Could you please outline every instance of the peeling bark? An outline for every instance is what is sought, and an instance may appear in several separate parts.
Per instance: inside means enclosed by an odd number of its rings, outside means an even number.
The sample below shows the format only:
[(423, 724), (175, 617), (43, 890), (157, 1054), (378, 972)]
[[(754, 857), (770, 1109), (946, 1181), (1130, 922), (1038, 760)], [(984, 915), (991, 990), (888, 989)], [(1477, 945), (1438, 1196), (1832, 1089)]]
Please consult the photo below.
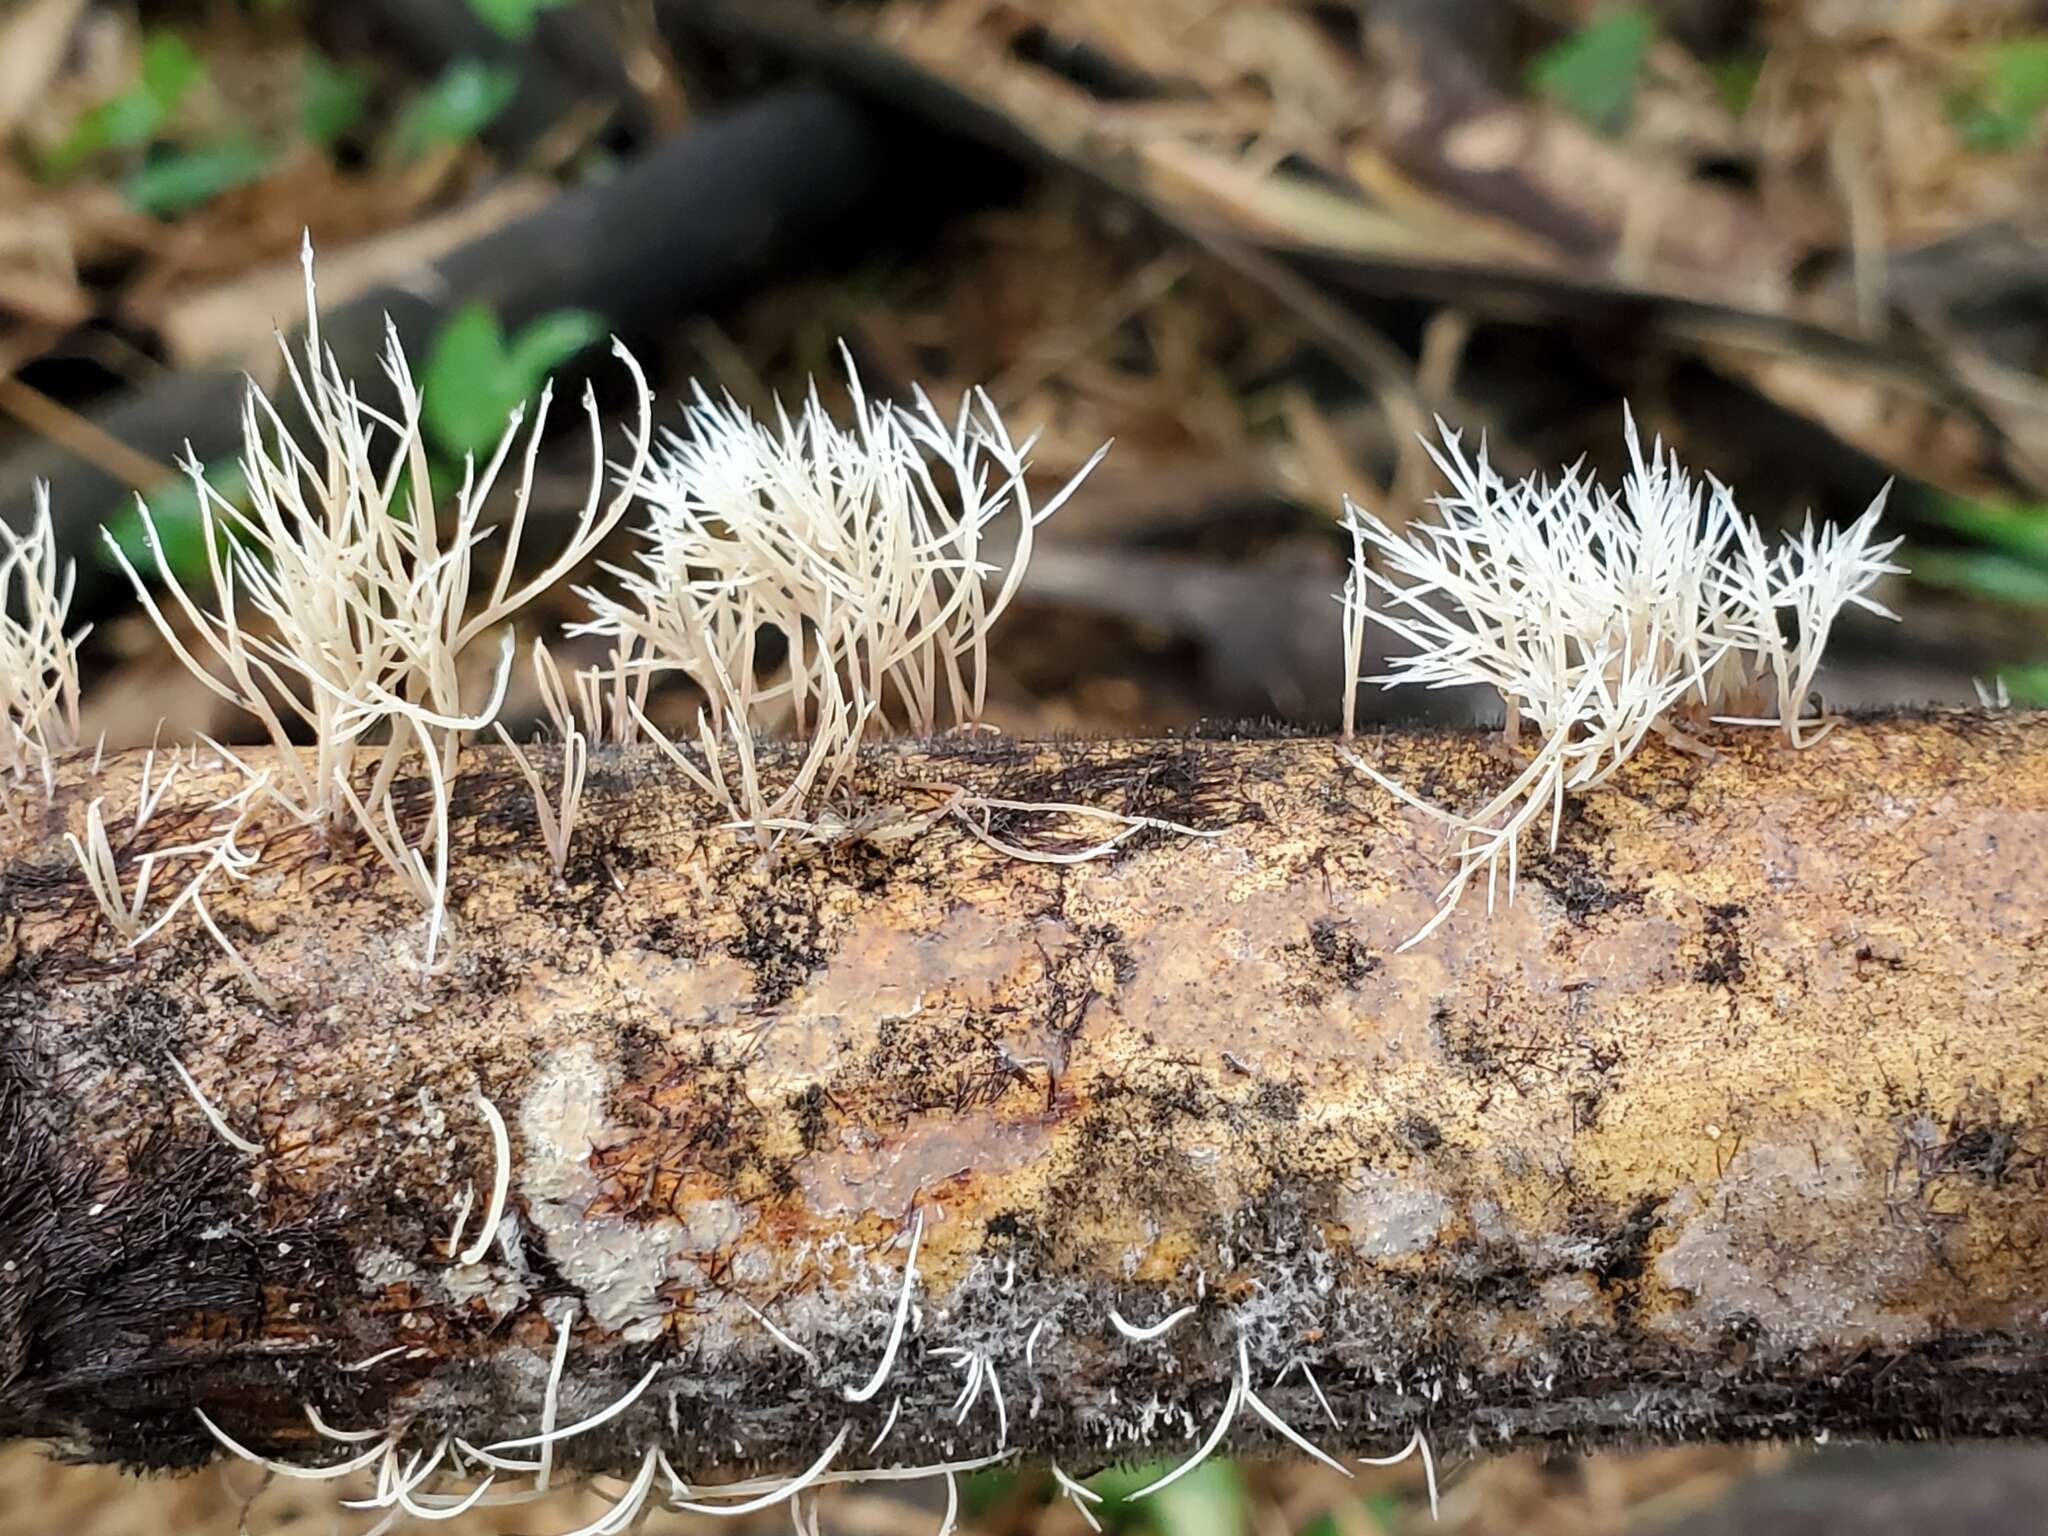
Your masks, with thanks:
[[(481, 1442), (535, 1433), (559, 1320), (574, 1302), (559, 1421), (583, 1419), (656, 1370), (627, 1411), (556, 1448), (558, 1465), (620, 1470), (657, 1442), (690, 1478), (805, 1466), (848, 1425), (844, 1466), (941, 1461), (1022, 1446), (1079, 1471), (1113, 1458), (1188, 1452), (1233, 1400), (1242, 1357), (1263, 1403), (1334, 1451), (1389, 1452), (1419, 1427), (1443, 1448), (1718, 1436), (2048, 1434), (2048, 1088), (2048, 715), (1869, 719), (1795, 755), (1764, 731), (1722, 736), (1711, 759), (1652, 746), (1570, 812), (1558, 849), (1528, 859), (1517, 900), (1488, 917), (1477, 894), (1428, 944), (1395, 952), (1433, 908), (1441, 835), (1307, 739), (1032, 745), (976, 738), (875, 749), (866, 789), (887, 802), (936, 780), (1015, 800), (1083, 802), (1221, 831), (1213, 840), (1146, 832), (1092, 864), (1020, 864), (943, 825), (913, 839), (789, 856), (768, 872), (650, 755), (595, 761), (567, 878), (552, 879), (525, 785), (494, 750), (471, 750), (458, 785), (451, 967), (429, 978), (412, 969), (421, 915), (357, 841), (264, 824), (258, 875), (209, 907), (277, 1001), (260, 1004), (189, 919), (130, 954), (106, 931), (60, 835), (100, 795), (120, 847), (136, 802), (136, 759), (68, 773), (48, 814), (6, 840), (0, 1024), (0, 1435), (42, 1435), (75, 1457), (182, 1467), (215, 1453), (193, 1409), (268, 1454), (325, 1461), (301, 1405), (348, 1429), (400, 1422)], [(1514, 771), (1487, 739), (1415, 734), (1366, 742), (1377, 763), (1442, 804), (1469, 804)], [(503, 1222), (479, 1263), (450, 1256), (457, 1200), (472, 1189), (474, 1240), (497, 1170), (479, 1092), (505, 1116), (512, 1158)], [(187, 768), (133, 850), (188, 843), (234, 779)], [(172, 1052), (259, 1158), (227, 1146), (168, 1068)], [(886, 1354), (916, 1234), (909, 1320), (881, 1387), (856, 1402)], [(1285, 1449), (1249, 1409), (1225, 1443)], [(1307, 1363), (1345, 1428), (1330, 1429), (1296, 1360)]]

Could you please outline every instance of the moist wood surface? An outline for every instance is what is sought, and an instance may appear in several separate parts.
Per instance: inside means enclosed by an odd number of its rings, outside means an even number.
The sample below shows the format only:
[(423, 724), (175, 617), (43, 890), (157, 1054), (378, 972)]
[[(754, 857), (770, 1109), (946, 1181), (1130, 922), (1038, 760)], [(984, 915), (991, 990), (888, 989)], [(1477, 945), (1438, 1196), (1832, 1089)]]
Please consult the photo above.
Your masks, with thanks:
[[(1148, 831), (1087, 864), (1021, 864), (951, 828), (758, 861), (653, 754), (600, 756), (565, 878), (550, 870), (525, 784), (492, 749), (463, 756), (446, 969), (419, 974), (421, 914), (361, 842), (258, 819), (259, 870), (208, 907), (275, 999), (260, 1002), (188, 917), (131, 953), (106, 929), (60, 835), (100, 796), (116, 848), (128, 846), (139, 762), (75, 769), (6, 843), (0, 1032), (0, 1434), (46, 1436), (71, 1455), (171, 1467), (214, 1454), (195, 1407), (256, 1449), (323, 1460), (302, 1405), (349, 1429), (400, 1422), (481, 1442), (535, 1433), (559, 1319), (574, 1310), (560, 1422), (598, 1411), (658, 1367), (632, 1408), (556, 1449), (567, 1466), (626, 1468), (657, 1442), (689, 1477), (805, 1466), (848, 1424), (847, 1465), (958, 1460), (1021, 1445), (1078, 1471), (1117, 1457), (1181, 1455), (1217, 1422), (1244, 1360), (1260, 1399), (1328, 1448), (1387, 1453), (1421, 1427), (1437, 1445), (1832, 1434), (2048, 1433), (2042, 1316), (2048, 1304), (2048, 716), (1872, 718), (1794, 754), (1765, 731), (1721, 736), (1709, 758), (1652, 746), (1569, 813), (1556, 851), (1531, 847), (1516, 900), (1488, 916), (1482, 891), (1424, 945), (1397, 951), (1434, 908), (1442, 835), (1308, 739), (1026, 744), (983, 738), (876, 749), (861, 787), (869, 803), (928, 809), (932, 782), (1011, 800), (1081, 802), (1220, 832), (1204, 840)], [(1439, 804), (1474, 804), (1515, 771), (1490, 738), (1395, 734), (1361, 743), (1377, 765)], [(132, 850), (191, 842), (237, 779), (186, 767)], [(504, 1220), (485, 1260), (463, 1266), (447, 1247), (465, 1189), (473, 1241), (497, 1174), (481, 1093), (508, 1121), (512, 1162)], [(913, 1230), (919, 1238), (910, 1320), (884, 1386), (857, 1403), (889, 1340)], [(165, 1061), (173, 1052), (260, 1158), (216, 1136)], [(1025, 843), (1074, 829), (1005, 812), (995, 830)], [(1228, 1443), (1281, 1448), (1248, 1408)], [(1192, 1306), (1161, 1338), (1132, 1341), (1110, 1319), (1141, 1328)], [(1331, 1430), (1295, 1361), (1307, 1363), (1343, 1426)]]

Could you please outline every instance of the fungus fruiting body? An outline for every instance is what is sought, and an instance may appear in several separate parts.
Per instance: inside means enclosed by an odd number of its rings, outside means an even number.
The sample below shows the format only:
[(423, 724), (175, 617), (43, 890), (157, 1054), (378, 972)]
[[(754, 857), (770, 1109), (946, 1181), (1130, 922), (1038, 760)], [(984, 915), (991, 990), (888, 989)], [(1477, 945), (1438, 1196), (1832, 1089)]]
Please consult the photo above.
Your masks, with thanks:
[(1429, 451), (1451, 488), (1435, 500), (1437, 517), (1397, 531), (1367, 510), (1346, 504), (1353, 563), (1343, 590), (1346, 736), (1352, 735), (1367, 623), (1378, 623), (1409, 647), (1375, 682), (1436, 688), (1480, 685), (1499, 694), (1510, 748), (1531, 724), (1539, 744), (1514, 781), (1478, 809), (1450, 813), (1422, 801), (1348, 749), (1344, 759), (1402, 801), (1449, 824), (1455, 868), (1432, 919), (1406, 943), (1417, 943), (1448, 918), (1469, 883), (1484, 870), (1490, 905), (1502, 874), (1512, 900), (1522, 836), (1549, 811), (1554, 848), (1567, 795), (1601, 784), (1655, 731), (1681, 741), (1686, 715), (1781, 728), (1794, 747), (1820, 739), (1828, 724), (1805, 714), (1821, 657), (1838, 615), (1850, 604), (1893, 618), (1868, 592), (1879, 579), (1902, 569), (1888, 562), (1899, 541), (1874, 542), (1885, 493), (1847, 528), (1807, 526), (1774, 552), (1719, 482), (1699, 483), (1657, 441), (1646, 455), (1631, 416), (1624, 431), (1631, 469), (1617, 495), (1574, 465), (1556, 479), (1503, 480), (1481, 449), (1475, 463), (1448, 426)]

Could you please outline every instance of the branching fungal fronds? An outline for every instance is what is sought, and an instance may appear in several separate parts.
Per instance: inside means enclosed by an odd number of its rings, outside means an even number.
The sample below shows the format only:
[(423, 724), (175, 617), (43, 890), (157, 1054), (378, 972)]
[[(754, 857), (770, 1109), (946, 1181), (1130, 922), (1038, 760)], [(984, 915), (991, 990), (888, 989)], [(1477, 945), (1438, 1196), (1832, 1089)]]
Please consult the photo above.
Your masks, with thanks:
[(102, 800), (95, 798), (87, 807), (84, 839), (69, 830), (64, 835), (103, 917), (122, 939), (133, 944), (144, 930), (143, 918), (156, 855), (144, 855), (135, 865), (135, 888), (132, 897), (127, 894), (120, 862), (113, 849), (101, 813)]
[(0, 774), (6, 782), (0, 798), (12, 816), (15, 792), (33, 778), (50, 791), (55, 760), (76, 748), (79, 729), (79, 682), (76, 650), (88, 631), (64, 633), (75, 573), (70, 563), (59, 566), (46, 485), (36, 485), (33, 521), (24, 533), (0, 522)]
[[(1424, 804), (1349, 751), (1345, 758), (1397, 797), (1451, 824), (1455, 868), (1434, 918), (1406, 943), (1415, 944), (1449, 916), (1470, 880), (1484, 870), (1491, 902), (1502, 874), (1513, 898), (1521, 836), (1549, 812), (1554, 847), (1566, 795), (1605, 781), (1653, 730), (1676, 736), (1678, 713), (1712, 714), (1730, 723), (1780, 724), (1796, 746), (1815, 722), (1802, 718), (1827, 638), (1842, 608), (1852, 603), (1889, 616), (1868, 594), (1898, 542), (1872, 543), (1884, 494), (1846, 531), (1830, 525), (1767, 555), (1761, 533), (1720, 483), (1699, 484), (1659, 442), (1646, 455), (1631, 417), (1625, 429), (1631, 468), (1617, 496), (1573, 466), (1554, 481), (1501, 479), (1481, 449), (1476, 465), (1447, 426), (1430, 452), (1452, 488), (1436, 501), (1439, 517), (1397, 533), (1368, 511), (1346, 506), (1354, 557), (1344, 591), (1347, 737), (1351, 732), (1370, 592), (1382, 598), (1371, 616), (1410, 646), (1376, 682), (1437, 688), (1483, 684), (1500, 694), (1509, 745), (1532, 723), (1540, 743), (1524, 770), (1505, 790), (1479, 809), (1454, 815)], [(1776, 707), (1772, 716), (1726, 714), (1736, 704)]]
[[(141, 508), (145, 538), (165, 595), (163, 603), (111, 537), (107, 544), (166, 643), (205, 686), (258, 721), (278, 753), (274, 798), (300, 820), (328, 828), (349, 812), (430, 913), (426, 965), (432, 968), (445, 916), (447, 795), (462, 738), (492, 722), (503, 693), (512, 653), (508, 631), (494, 691), (480, 710), (462, 699), (462, 661), (470, 647), (587, 558), (625, 514), (651, 443), (650, 399), (639, 366), (621, 346), (614, 349), (633, 379), (639, 415), (620, 490), (605, 499), (602, 426), (593, 394), (584, 394), (593, 452), (590, 488), (562, 550), (543, 570), (522, 581), (516, 572), (551, 393), (540, 396), (503, 528), (485, 527), (483, 513), (521, 437), (523, 411), (515, 411), (487, 463), (467, 462), (448, 517), (435, 507), (419, 392), (393, 330), (384, 359), (398, 414), (367, 405), (321, 343), (310, 244), (304, 253), (307, 323), (302, 357), (280, 338), (284, 367), (304, 433), (296, 438), (273, 403), (252, 383), (244, 404), (242, 466), (251, 504), (245, 511), (214, 489), (195, 460), (184, 465), (197, 497), (212, 602), (204, 607), (173, 574), (149, 508)], [(416, 745), (427, 762), (436, 800), (422, 846), (399, 827), (390, 792), (401, 761)], [(382, 738), (381, 760), (366, 793), (349, 783), (358, 744)], [(476, 578), (477, 551), (492, 537), (499, 540), (497, 567), (486, 583)], [(314, 751), (306, 760), (292, 747), (294, 728), (310, 735)]]
[(512, 757), (534, 797), (536, 817), (557, 881), (561, 880), (567, 865), (569, 845), (575, 831), (589, 759), (589, 739), (578, 725), (561, 672), (542, 641), (536, 640), (533, 648), (534, 668), (545, 706), (558, 734), (560, 754), (558, 799), (551, 803), (541, 774), (500, 723), (493, 728)]
[[(1026, 475), (1032, 440), (1014, 443), (991, 401), (976, 391), (948, 421), (920, 391), (911, 408), (867, 399), (847, 357), (853, 424), (841, 429), (813, 390), (795, 415), (779, 405), (772, 425), (699, 392), (685, 423), (637, 486), (651, 514), (636, 567), (607, 567), (620, 592), (584, 591), (596, 617), (580, 628), (635, 647), (615, 671), (683, 672), (707, 698), (694, 743), (702, 761), (669, 742), (670, 757), (768, 850), (792, 827), (808, 826), (850, 775), (863, 738), (892, 726), (927, 736), (948, 723), (978, 725), (985, 705), (988, 631), (1016, 596), (1036, 532), (1102, 458), (1100, 452), (1043, 506), (1033, 501)], [(786, 724), (804, 749), (769, 782), (751, 740), (755, 731)], [(759, 679), (756, 660), (769, 636), (787, 656), (776, 679)], [(1006, 558), (995, 546), (1000, 527), (1010, 528)], [(634, 721), (651, 731), (636, 703), (628, 703)]]

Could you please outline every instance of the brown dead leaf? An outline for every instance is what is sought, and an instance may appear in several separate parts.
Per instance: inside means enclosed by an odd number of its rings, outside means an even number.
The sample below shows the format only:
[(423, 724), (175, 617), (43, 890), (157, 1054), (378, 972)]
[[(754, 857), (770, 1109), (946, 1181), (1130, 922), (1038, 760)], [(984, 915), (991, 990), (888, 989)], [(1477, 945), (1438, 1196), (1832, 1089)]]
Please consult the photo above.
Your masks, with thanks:
[(10, 138), (31, 107), (37, 104), (62, 65), (72, 32), (84, 7), (84, 0), (32, 0), (0, 23), (0, 140)]

